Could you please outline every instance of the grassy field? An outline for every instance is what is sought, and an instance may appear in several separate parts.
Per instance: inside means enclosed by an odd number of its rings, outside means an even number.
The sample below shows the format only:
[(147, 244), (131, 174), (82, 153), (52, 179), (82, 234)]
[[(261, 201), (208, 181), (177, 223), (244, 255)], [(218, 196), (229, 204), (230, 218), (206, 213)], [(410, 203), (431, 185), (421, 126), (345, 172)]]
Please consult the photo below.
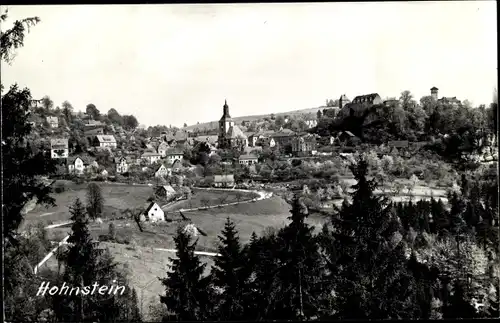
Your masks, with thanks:
[[(195, 224), (205, 235), (199, 234), (197, 250), (201, 251), (216, 252), (218, 238), (228, 217), (235, 223), (240, 234), (241, 242), (246, 243), (250, 238), (253, 231), (259, 234), (269, 227), (276, 228), (282, 227), (288, 223), (289, 205), (279, 197), (275, 196), (269, 199), (249, 203), (206, 210), (188, 212), (182, 213), (187, 217), (187, 221), (183, 219), (178, 211), (167, 214), (168, 221), (155, 223), (143, 223), (143, 232), (140, 231), (136, 223), (132, 220), (106, 220), (102, 223), (92, 222), (89, 225), (90, 232), (96, 239), (109, 233), (109, 224), (114, 223), (117, 242), (144, 247), (154, 246), (158, 248), (175, 248), (173, 239), (179, 227), (184, 227), (190, 223)], [(72, 230), (67, 227), (48, 229), (49, 240), (60, 240)]]
[[(249, 200), (260, 196), (256, 193), (226, 190), (215, 190), (197, 189), (193, 189), (193, 195), (191, 199), (177, 202), (163, 209), (164, 211), (169, 212), (176, 211), (182, 209), (187, 209), (196, 208), (221, 204), (230, 203), (241, 201)], [(206, 205), (202, 202), (206, 201)]]
[[(148, 203), (147, 200), (153, 193), (153, 188), (148, 186), (120, 185), (108, 183), (100, 183), (104, 199), (104, 218), (119, 215), (123, 210), (140, 206), (146, 207)], [(52, 193), (51, 195), (55, 200), (56, 206), (52, 207), (46, 207), (42, 205), (36, 205), (35, 208), (25, 215), (25, 219), (23, 226), (40, 221), (47, 224), (62, 222), (69, 220), (69, 206), (74, 203), (75, 199), (79, 198), (84, 204), (86, 200), (86, 185), (82, 185), (74, 184), (67, 188), (67, 190), (61, 193)]]

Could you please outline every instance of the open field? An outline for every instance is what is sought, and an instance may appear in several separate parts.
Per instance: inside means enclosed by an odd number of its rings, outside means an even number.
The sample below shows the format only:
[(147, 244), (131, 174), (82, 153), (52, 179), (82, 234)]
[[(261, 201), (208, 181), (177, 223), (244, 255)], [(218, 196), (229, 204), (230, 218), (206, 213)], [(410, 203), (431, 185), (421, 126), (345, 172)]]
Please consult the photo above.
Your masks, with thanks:
[[(164, 211), (169, 212), (176, 211), (182, 209), (186, 209), (197, 208), (206, 206), (210, 206), (228, 203), (240, 202), (243, 201), (250, 200), (259, 196), (257, 193), (252, 192), (248, 192), (238, 191), (210, 189), (211, 190), (193, 188), (193, 195), (191, 199), (187, 200), (183, 200), (175, 203), (163, 209)], [(202, 202), (206, 201), (206, 205)]]
[[(167, 213), (168, 221), (155, 223), (143, 223), (144, 232), (140, 231), (136, 223), (132, 220), (109, 220), (102, 223), (90, 222), (89, 228), (93, 237), (97, 239), (101, 236), (109, 234), (109, 224), (114, 223), (117, 241), (126, 244), (148, 247), (153, 245), (157, 248), (176, 248), (173, 239), (179, 226), (183, 227), (191, 222), (207, 235), (205, 236), (200, 233), (197, 250), (202, 251), (215, 252), (218, 240), (217, 236), (220, 234), (228, 216), (236, 224), (242, 242), (248, 242), (253, 231), (259, 234), (268, 227), (279, 228), (288, 223), (289, 205), (282, 199), (276, 196), (269, 199), (243, 204), (205, 210), (185, 212), (186, 220), (177, 212)], [(65, 226), (48, 230), (49, 240), (60, 240), (71, 231), (70, 226)]]
[[(148, 203), (147, 200), (153, 193), (153, 188), (147, 186), (125, 185), (121, 185), (109, 183), (100, 183), (104, 199), (104, 218), (120, 214), (120, 212), (128, 208), (132, 208), (142, 206), (146, 207)], [(66, 221), (70, 219), (69, 210), (69, 206), (74, 203), (75, 199), (79, 198), (84, 204), (86, 200), (86, 185), (78, 184), (71, 184), (63, 193), (52, 193), (51, 195), (55, 200), (56, 206), (52, 207), (46, 207), (42, 205), (37, 205), (29, 213), (25, 215), (25, 220), (23, 223), (23, 227), (28, 224), (42, 221), (44, 223), (48, 224)]]

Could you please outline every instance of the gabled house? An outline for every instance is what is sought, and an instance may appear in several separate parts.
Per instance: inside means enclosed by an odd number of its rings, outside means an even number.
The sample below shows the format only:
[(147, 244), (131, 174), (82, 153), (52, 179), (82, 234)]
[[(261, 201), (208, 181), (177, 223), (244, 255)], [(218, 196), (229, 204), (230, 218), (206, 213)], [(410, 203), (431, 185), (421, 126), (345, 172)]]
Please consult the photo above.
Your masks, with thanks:
[(152, 164), (160, 160), (161, 159), (161, 155), (155, 152), (146, 152), (141, 155), (141, 159), (146, 161), (148, 164)]
[(375, 105), (382, 104), (382, 100), (379, 94), (377, 93), (371, 93), (371, 94), (356, 96), (352, 101), (352, 103), (356, 104), (363, 103), (367, 103), (371, 105)]
[(293, 138), (292, 143), (292, 153), (297, 154), (295, 155), (302, 154), (310, 154), (316, 151), (317, 145), (317, 143), (315, 137), (311, 135), (304, 135), (306, 136), (301, 136)]
[(148, 221), (152, 222), (163, 221), (165, 220), (165, 217), (164, 212), (158, 204), (154, 202), (151, 202), (141, 216), (141, 221)]
[(51, 146), (51, 158), (53, 159), (64, 158), (68, 158), (69, 154), (69, 150), (68, 139), (64, 139), (60, 138), (62, 139), (52, 139), (50, 140)]
[(106, 148), (106, 147), (111, 148), (115, 148), (117, 147), (117, 143), (115, 137), (112, 135), (96, 135), (93, 142), (95, 147)]
[(243, 154), (245, 155), (240, 155), (240, 157), (238, 159), (239, 164), (244, 165), (248, 165), (257, 164), (258, 162), (258, 156), (251, 154)]
[(68, 158), (68, 171), (70, 174), (74, 174), (78, 175), (83, 174), (83, 173), (85, 169), (84, 163), (82, 158), (78, 157), (72, 157)]
[(104, 133), (104, 127), (92, 127), (94, 128), (85, 129), (84, 131), (84, 135), (85, 137), (89, 137), (99, 135), (103, 135)]
[(184, 153), (179, 149), (175, 148), (171, 148), (166, 151), (166, 157), (167, 161), (173, 164), (174, 164), (177, 160), (182, 162)]
[(86, 169), (92, 170), (97, 170), (99, 166), (97, 162), (93, 159), (86, 156), (73, 156), (68, 158), (68, 171), (70, 174), (74, 174), (79, 175), (83, 174)]
[(171, 176), (172, 174), (172, 168), (168, 168), (163, 164), (161, 164), (155, 171), (154, 176), (157, 177), (164, 177)]
[(124, 157), (118, 157), (114, 159), (114, 160), (116, 167), (116, 173), (120, 174), (127, 173), (132, 162), (130, 158)]
[(58, 117), (52, 116), (50, 116), (46, 118), (47, 121), (51, 128), (57, 128), (58, 126)]
[(226, 175), (215, 175), (214, 177), (213, 186), (216, 187), (226, 188), (230, 188), (234, 187), (235, 183), (234, 176), (233, 174), (228, 174)]
[(156, 195), (163, 197), (164, 197), (168, 200), (169, 200), (175, 197), (176, 193), (175, 189), (170, 185), (161, 185), (163, 186), (158, 186), (155, 191)]

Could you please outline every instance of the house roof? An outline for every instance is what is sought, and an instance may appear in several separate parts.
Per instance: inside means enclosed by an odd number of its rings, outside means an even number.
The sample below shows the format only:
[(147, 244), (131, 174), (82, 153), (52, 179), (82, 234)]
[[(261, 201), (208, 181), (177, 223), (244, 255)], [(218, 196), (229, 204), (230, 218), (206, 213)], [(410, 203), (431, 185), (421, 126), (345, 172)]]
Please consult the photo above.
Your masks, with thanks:
[(163, 186), (159, 186), (164, 189), (165, 189), (166, 192), (170, 193), (174, 193), (176, 192), (174, 188), (170, 185), (161, 185)]
[(154, 171), (155, 173), (159, 171), (162, 167), (167, 168), (164, 164), (160, 164), (162, 165), (157, 166), (155, 170)]
[(167, 142), (163, 142), (159, 144), (158, 149), (167, 149), (169, 148), (169, 144)]
[(339, 100), (341, 100), (345, 102), (346, 101), (350, 101), (345, 94), (343, 94), (341, 95)]
[(198, 136), (194, 138), (195, 141), (202, 142), (208, 142), (212, 144), (215, 144), (218, 140), (218, 136), (216, 135), (207, 135), (205, 136)]
[(373, 93), (369, 94), (357, 96), (353, 99), (353, 103), (359, 102), (363, 100), (371, 101), (375, 99), (377, 96), (379, 97), (378, 93)]
[(188, 133), (182, 130), (178, 131), (173, 134), (168, 134), (166, 135), (166, 139), (167, 141), (174, 140), (178, 141), (181, 140), (186, 140), (188, 137)]
[(58, 117), (53, 116), (49, 116), (48, 118), (47, 116), (47, 121), (50, 122), (56, 122), (58, 121)]
[(68, 157), (68, 162), (69, 164), (73, 164), (77, 159), (81, 159), (83, 162), (83, 163), (87, 165), (95, 161), (95, 159), (89, 156), (82, 155), (80, 156), (72, 156)]
[(286, 137), (294, 136), (296, 134), (292, 131), (279, 131), (281, 132), (276, 132), (270, 135), (271, 138)]
[(239, 160), (251, 160), (258, 159), (258, 156), (251, 154), (243, 154), (245, 155), (240, 155)]
[(430, 89), (431, 91), (438, 90), (438, 88), (434, 86), (435, 87), (433, 87)]
[(116, 140), (114, 136), (112, 135), (97, 135), (97, 140), (102, 143), (116, 143)]
[(224, 175), (214, 175), (214, 182), (220, 182), (218, 183), (225, 182), (234, 182), (234, 174), (228, 174)]
[(231, 126), (228, 132), (228, 137), (230, 138), (237, 139), (235, 138), (247, 139), (247, 137), (241, 130), (237, 125), (233, 125), (235, 126)]
[(88, 120), (87, 123), (84, 124), (84, 127), (95, 126), (104, 126), (104, 123), (100, 122), (102, 121), (92, 120)]
[(67, 149), (68, 147), (68, 139), (61, 138), (57, 138), (55, 139), (51, 139), (50, 141), (52, 149), (53, 148), (62, 148)]
[(142, 154), (141, 157), (141, 158), (155, 156), (161, 156), (161, 155), (155, 152), (146, 152)]
[(169, 148), (171, 149), (167, 149), (166, 155), (168, 156), (169, 155), (183, 155), (184, 153), (180, 149), (176, 148)]
[(124, 157), (115, 157), (114, 160), (115, 163), (120, 163), (122, 159), (126, 159), (124, 160), (128, 163), (134, 162), (133, 161), (132, 157), (128, 156)]
[(149, 213), (150, 210), (155, 206), (161, 210), (161, 209), (155, 202), (151, 202), (147, 208), (146, 209), (144, 213), (147, 213), (145, 214)]

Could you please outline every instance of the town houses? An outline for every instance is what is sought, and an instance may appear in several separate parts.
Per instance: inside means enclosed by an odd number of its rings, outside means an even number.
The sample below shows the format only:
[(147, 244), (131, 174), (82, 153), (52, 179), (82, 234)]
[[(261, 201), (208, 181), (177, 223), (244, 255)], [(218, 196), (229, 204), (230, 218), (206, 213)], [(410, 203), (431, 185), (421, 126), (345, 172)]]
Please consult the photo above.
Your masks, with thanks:
[[(258, 119), (234, 117), (231, 113), (227, 100), (223, 103), (221, 116), (218, 122), (211, 122), (209, 128), (192, 130), (173, 128), (151, 133), (147, 137), (140, 134), (146, 130), (131, 130), (116, 124), (110, 125), (100, 121), (86, 120), (81, 128), (82, 136), (88, 143), (87, 150), (90, 155), (81, 147), (75, 146), (75, 140), (62, 136), (50, 138), (50, 155), (52, 159), (64, 159), (70, 174), (81, 175), (92, 170), (99, 174), (129, 176), (130, 172), (148, 174), (149, 178), (168, 178), (181, 173), (183, 169), (194, 169), (192, 154), (200, 149), (210, 158), (210, 163), (216, 161), (222, 168), (233, 167), (248, 168), (255, 172), (255, 165), (262, 164), (267, 160), (261, 156), (270, 152), (282, 159), (311, 158), (322, 156), (331, 156), (334, 150), (325, 147), (353, 148), (360, 144), (362, 139), (349, 130), (334, 131), (320, 136), (316, 130), (323, 116), (330, 118), (339, 118), (362, 115), (366, 109), (376, 106), (395, 108), (401, 105), (400, 100), (390, 99), (383, 100), (378, 93), (356, 95), (352, 101), (345, 94), (341, 94), (338, 100), (329, 102), (323, 109), (318, 109), (317, 113), (272, 116)], [(432, 87), (431, 98), (438, 104), (460, 105), (462, 103), (455, 97), (438, 97), (438, 88)], [(408, 150), (415, 146), (413, 142), (406, 140), (390, 140), (385, 143), (391, 149)], [(214, 174), (216, 179), (213, 185), (224, 187), (233, 185), (234, 177), (227, 175)], [(107, 151), (113, 167), (105, 160), (98, 166), (95, 154), (99, 155), (99, 151)], [(59, 119), (55, 117), (46, 117), (51, 129)], [(302, 123), (302, 130), (293, 130), (292, 124), (298, 120)], [(71, 156), (76, 148), (80, 154)], [(495, 155), (495, 151), (490, 154)]]

